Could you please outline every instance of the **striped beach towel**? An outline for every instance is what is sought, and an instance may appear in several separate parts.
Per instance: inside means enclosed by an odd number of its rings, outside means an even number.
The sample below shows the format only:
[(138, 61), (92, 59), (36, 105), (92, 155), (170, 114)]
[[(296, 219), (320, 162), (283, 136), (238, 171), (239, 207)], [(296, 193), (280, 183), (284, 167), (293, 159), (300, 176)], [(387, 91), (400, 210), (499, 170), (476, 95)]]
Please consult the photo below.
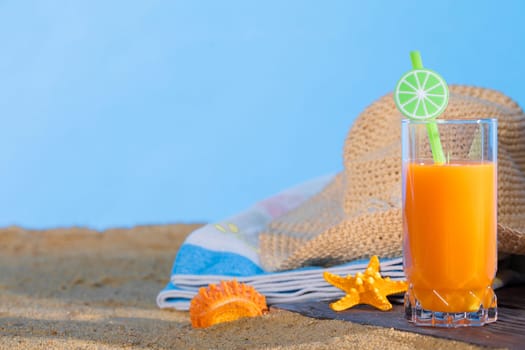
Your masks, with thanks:
[[(219, 281), (235, 279), (252, 286), (266, 297), (268, 304), (286, 303), (309, 300), (326, 300), (335, 299), (344, 295), (342, 291), (327, 283), (323, 277), (323, 272), (327, 271), (341, 275), (354, 274), (365, 270), (369, 260), (358, 260), (335, 266), (328, 267), (310, 266), (297, 269), (277, 272), (264, 271), (259, 259), (258, 234), (270, 221), (292, 210), (321, 190), (334, 178), (330, 175), (314, 179), (289, 189), (269, 198), (254, 204), (251, 208), (223, 221), (203, 226), (190, 234), (180, 248), (174, 262), (169, 282), (157, 297), (157, 303), (160, 308), (174, 308), (180, 310), (188, 310), (191, 299), (195, 296), (200, 288)], [(381, 259), (381, 274), (396, 279), (404, 279), (402, 256), (391, 259)]]

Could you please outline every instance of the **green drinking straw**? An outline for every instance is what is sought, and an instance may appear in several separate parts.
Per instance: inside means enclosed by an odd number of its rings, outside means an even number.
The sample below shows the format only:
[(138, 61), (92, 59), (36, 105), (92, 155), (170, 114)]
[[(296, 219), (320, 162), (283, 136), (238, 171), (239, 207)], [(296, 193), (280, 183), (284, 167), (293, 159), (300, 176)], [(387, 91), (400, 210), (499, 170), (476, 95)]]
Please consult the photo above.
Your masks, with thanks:
[(438, 164), (442, 164), (446, 162), (440, 139), (437, 123), (431, 121), (438, 117), (446, 108), (448, 104), (448, 87), (444, 79), (438, 74), (431, 70), (423, 68), (422, 60), (419, 51), (412, 51), (410, 54), (413, 69), (401, 77), (394, 91), (394, 100), (399, 111), (408, 118), (414, 120), (426, 120), (430, 121), (427, 125), (427, 130), (434, 162)]

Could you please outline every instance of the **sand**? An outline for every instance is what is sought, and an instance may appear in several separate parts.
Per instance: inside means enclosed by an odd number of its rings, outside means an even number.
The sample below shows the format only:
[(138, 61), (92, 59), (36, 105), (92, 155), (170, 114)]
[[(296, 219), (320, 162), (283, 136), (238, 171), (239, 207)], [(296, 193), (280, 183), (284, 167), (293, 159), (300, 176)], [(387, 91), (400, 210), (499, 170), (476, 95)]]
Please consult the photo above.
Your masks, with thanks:
[(479, 349), (473, 345), (389, 329), (362, 325), (341, 321), (312, 319), (290, 312), (271, 308), (269, 313), (263, 316), (218, 325), (205, 329), (192, 329), (187, 312), (158, 309), (155, 303), (156, 294), (166, 285), (176, 252), (187, 234), (199, 225), (165, 225), (136, 227), (129, 229), (114, 229), (100, 232), (79, 228), (33, 231), (15, 227), (0, 229), (0, 349), (335, 349)]

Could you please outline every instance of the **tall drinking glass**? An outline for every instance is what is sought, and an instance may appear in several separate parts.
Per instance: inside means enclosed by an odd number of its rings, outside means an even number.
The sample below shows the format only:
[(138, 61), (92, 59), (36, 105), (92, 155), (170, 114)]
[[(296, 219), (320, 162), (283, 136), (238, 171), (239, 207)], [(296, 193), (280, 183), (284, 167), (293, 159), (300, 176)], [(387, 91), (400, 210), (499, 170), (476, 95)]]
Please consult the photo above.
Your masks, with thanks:
[[(491, 286), (497, 269), (497, 119), (466, 120), (402, 121), (402, 174), (404, 235), (403, 239), (404, 269), (409, 285), (405, 298), (405, 317), (417, 325), (451, 327), (480, 326), (497, 320), (497, 298)], [(446, 160), (442, 165), (434, 162), (428, 136), (428, 131), (430, 123), (435, 123), (438, 127), (442, 149)]]

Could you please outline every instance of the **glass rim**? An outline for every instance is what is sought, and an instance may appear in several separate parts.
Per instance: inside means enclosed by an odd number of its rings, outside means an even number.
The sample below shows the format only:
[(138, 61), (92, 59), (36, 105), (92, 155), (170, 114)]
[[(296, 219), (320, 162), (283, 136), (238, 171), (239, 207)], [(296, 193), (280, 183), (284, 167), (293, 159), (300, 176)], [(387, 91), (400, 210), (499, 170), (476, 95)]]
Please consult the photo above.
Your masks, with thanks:
[(415, 125), (419, 124), (423, 125), (431, 123), (444, 124), (497, 124), (497, 118), (489, 118), (467, 119), (443, 119), (421, 120), (416, 120), (407, 118), (403, 118), (400, 122), (404, 125)]

